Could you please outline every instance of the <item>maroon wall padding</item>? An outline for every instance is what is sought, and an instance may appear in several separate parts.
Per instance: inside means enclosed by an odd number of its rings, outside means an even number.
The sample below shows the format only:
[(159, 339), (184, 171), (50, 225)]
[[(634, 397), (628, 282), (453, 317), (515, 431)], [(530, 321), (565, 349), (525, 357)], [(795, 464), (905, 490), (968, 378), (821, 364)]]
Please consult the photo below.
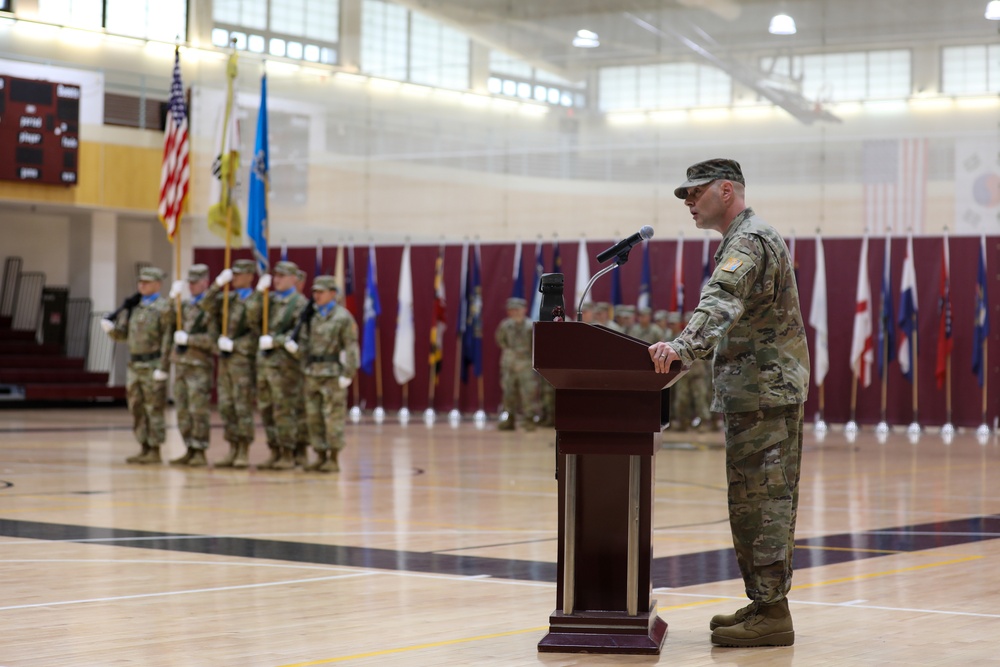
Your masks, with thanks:
[[(850, 354), (861, 238), (828, 238), (824, 240), (827, 271), (830, 366), (825, 385), (825, 419), (840, 424), (850, 418), (851, 380)], [(954, 348), (952, 356), (952, 422), (963, 427), (981, 424), (981, 391), (971, 367), (979, 237), (950, 237), (951, 292)], [(914, 248), (918, 295), (918, 359), (919, 421), (925, 425), (940, 425), (946, 421), (945, 391), (935, 386), (942, 237), (915, 237)], [(512, 293), (514, 243), (481, 244), (483, 287), (483, 371), (484, 409), (494, 413), (500, 404), (499, 353), (493, 334), (505, 314), (505, 300)], [(436, 246), (413, 246), (410, 251), (414, 290), (417, 374), (408, 387), (408, 407), (415, 412), (428, 407), (430, 369), (428, 362)], [(399, 272), (403, 246), (376, 247), (379, 292), (383, 312), (378, 321), (384, 408), (392, 411), (402, 406), (402, 389), (394, 380), (392, 366)], [(445, 336), (443, 369), (433, 404), (438, 412), (454, 408), (456, 368), (456, 339), (462, 248), (458, 243), (445, 248), (445, 285), (448, 329)], [(1000, 392), (996, 338), (1000, 323), (1000, 246), (995, 239), (987, 239), (987, 272), (992, 330), (988, 347), (989, 423), (997, 415)], [(651, 240), (650, 245), (653, 307), (667, 309), (673, 284), (676, 240)], [(907, 424), (913, 419), (911, 389), (894, 360), (888, 367), (887, 418), (890, 424)], [(815, 263), (815, 240), (799, 238), (796, 245), (800, 299), (804, 321), (808, 321)], [(703, 239), (688, 239), (685, 244), (683, 272), (688, 310), (692, 309), (701, 283)], [(876, 343), (885, 238), (871, 238), (869, 244), (869, 275)], [(880, 419), (881, 385), (875, 368), (872, 386), (858, 389), (856, 420), (871, 425)], [(642, 248), (637, 246), (620, 270), (624, 303), (636, 303), (641, 273)], [(567, 311), (575, 312), (574, 300), (578, 241), (574, 240), (560, 245)], [(891, 274), (894, 308), (898, 316), (900, 279), (906, 244), (906, 237), (895, 237), (892, 243)], [(359, 322), (368, 262), (368, 246), (356, 246), (354, 257), (354, 283)], [(307, 291), (315, 269), (316, 247), (288, 247), (288, 257), (310, 274)], [(477, 382), (471, 374), (468, 384), (459, 383), (459, 408), (465, 413), (479, 408)], [(213, 275), (223, 268), (224, 251), (217, 248), (196, 248), (194, 260), (210, 265)], [(365, 408), (377, 406), (375, 378), (359, 372), (360, 396)], [(526, 285), (533, 280), (535, 244), (530, 241), (523, 246), (522, 262)], [(592, 290), (593, 301), (610, 300), (611, 275), (603, 277)], [(598, 268), (593, 257), (614, 241), (587, 241), (592, 273)], [(807, 421), (812, 419), (818, 408), (818, 389), (811, 383), (806, 409)], [(334, 273), (336, 248), (323, 248), (324, 273)], [(552, 271), (553, 243), (542, 245), (545, 271)], [(234, 250), (233, 259), (251, 257), (247, 249)], [(813, 329), (807, 324), (810, 354), (814, 351)], [(720, 237), (712, 235), (710, 254), (718, 247)], [(278, 249), (271, 250), (272, 264), (280, 258)]]

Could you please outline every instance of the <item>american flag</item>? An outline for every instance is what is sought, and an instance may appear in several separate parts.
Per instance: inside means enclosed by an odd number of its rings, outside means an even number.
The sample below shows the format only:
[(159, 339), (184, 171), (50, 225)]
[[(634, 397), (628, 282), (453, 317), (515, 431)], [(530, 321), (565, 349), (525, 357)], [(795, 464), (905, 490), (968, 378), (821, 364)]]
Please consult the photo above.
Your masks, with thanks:
[(928, 157), (928, 143), (926, 139), (889, 139), (868, 141), (863, 144), (862, 180), (864, 188), (865, 222), (869, 233), (878, 234), (912, 231), (918, 233), (924, 231)]
[(175, 51), (175, 61), (163, 156), (158, 211), (158, 217), (165, 226), (169, 241), (174, 241), (189, 186), (189, 148), (188, 119), (179, 61), (179, 47)]

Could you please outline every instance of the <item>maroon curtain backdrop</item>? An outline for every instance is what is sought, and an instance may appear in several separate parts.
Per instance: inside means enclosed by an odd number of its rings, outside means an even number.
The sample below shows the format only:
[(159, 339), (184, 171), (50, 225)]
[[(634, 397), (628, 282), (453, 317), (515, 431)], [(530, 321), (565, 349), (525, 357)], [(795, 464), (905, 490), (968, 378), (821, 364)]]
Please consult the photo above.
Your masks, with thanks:
[[(849, 361), (861, 238), (828, 238), (823, 240), (826, 253), (830, 363), (825, 390), (827, 422), (840, 423), (849, 420), (852, 373)], [(950, 237), (951, 296), (953, 325), (952, 384), (953, 423), (973, 427), (981, 422), (981, 392), (971, 368), (975, 291), (979, 237)], [(918, 361), (919, 419), (925, 425), (943, 424), (946, 418), (945, 392), (935, 385), (942, 238), (938, 236), (913, 239), (918, 293)], [(512, 291), (514, 244), (482, 244), (483, 344), (483, 408), (494, 413), (500, 404), (499, 353), (493, 334), (505, 314), (505, 301)], [(411, 250), (415, 311), (417, 373), (409, 388), (408, 408), (417, 412), (429, 406), (429, 347), (433, 297), (434, 267), (438, 246), (413, 246)], [(384, 408), (392, 411), (402, 406), (402, 391), (393, 378), (392, 367), (398, 283), (402, 246), (376, 247), (379, 291), (383, 311), (378, 321)], [(435, 391), (434, 409), (445, 412), (455, 406), (457, 323), (459, 304), (461, 244), (445, 246), (445, 281), (447, 322), (442, 373)], [(990, 421), (997, 415), (1000, 392), (997, 350), (1000, 249), (995, 239), (987, 239), (987, 253), (990, 311), (993, 316), (987, 379), (991, 394), (987, 413)], [(676, 240), (650, 240), (653, 309), (666, 308), (673, 288)], [(911, 388), (894, 360), (888, 367), (887, 418), (891, 424), (908, 424), (912, 419)], [(798, 238), (796, 246), (800, 300), (804, 321), (808, 321), (815, 265), (815, 240)], [(693, 309), (702, 278), (702, 239), (689, 239), (685, 242), (683, 271), (687, 307)], [(870, 238), (869, 273), (876, 341), (885, 238)], [(575, 312), (577, 239), (560, 243), (567, 311)], [(857, 416), (859, 423), (873, 424), (880, 420), (881, 385), (877, 376), (870, 387), (858, 389)], [(636, 302), (641, 275), (641, 249), (637, 248), (620, 269), (624, 302)], [(895, 311), (899, 305), (899, 289), (906, 239), (898, 236), (892, 241), (891, 278)], [(355, 298), (361, 310), (368, 262), (367, 245), (354, 248)], [(288, 258), (309, 273), (308, 291), (315, 268), (316, 247), (288, 247)], [(471, 373), (468, 384), (459, 384), (459, 408), (465, 413), (479, 408), (478, 383)], [(223, 249), (197, 248), (194, 260), (208, 264), (214, 274), (223, 268)], [(531, 297), (535, 254), (535, 243), (525, 242), (522, 257), (527, 294)], [(360, 395), (366, 409), (377, 405), (374, 376), (359, 373)], [(593, 287), (592, 300), (610, 300), (610, 276), (605, 276)], [(818, 407), (818, 389), (811, 383), (805, 414), (811, 420)], [(592, 271), (598, 268), (593, 257), (613, 241), (587, 241)], [(336, 247), (324, 248), (324, 271), (333, 274)], [(552, 243), (542, 245), (545, 270), (552, 271)], [(814, 331), (807, 325), (810, 354), (814, 351)], [(233, 258), (251, 258), (248, 249), (233, 252)], [(712, 237), (710, 254), (719, 246), (719, 236)], [(272, 263), (278, 260), (279, 251), (271, 251)]]

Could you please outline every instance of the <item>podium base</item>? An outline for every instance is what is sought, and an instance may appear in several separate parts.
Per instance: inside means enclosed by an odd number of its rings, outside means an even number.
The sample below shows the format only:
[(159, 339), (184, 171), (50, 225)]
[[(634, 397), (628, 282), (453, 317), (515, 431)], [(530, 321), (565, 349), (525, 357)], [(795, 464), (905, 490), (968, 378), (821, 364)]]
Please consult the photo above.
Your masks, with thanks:
[(547, 652), (659, 655), (666, 637), (668, 624), (656, 615), (656, 601), (653, 601), (648, 612), (630, 616), (623, 612), (599, 611), (578, 612), (568, 615), (558, 610), (551, 615), (549, 633), (538, 643), (538, 652)]

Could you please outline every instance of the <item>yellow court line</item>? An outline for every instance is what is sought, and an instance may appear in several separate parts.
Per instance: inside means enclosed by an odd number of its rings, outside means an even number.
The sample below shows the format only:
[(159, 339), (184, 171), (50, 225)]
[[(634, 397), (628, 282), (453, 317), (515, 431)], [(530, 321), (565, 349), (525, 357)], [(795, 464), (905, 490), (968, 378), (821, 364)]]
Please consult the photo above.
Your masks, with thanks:
[(484, 635), (396, 648), (338, 657), (285, 665), (280, 667), (308, 667), (316, 665), (323, 665), (341, 662), (408, 652), (412, 651), (453, 645), (535, 632), (541, 632), (547, 630), (547, 625), (533, 628)]
[(920, 565), (903, 568), (841, 578), (826, 581), (800, 585), (791, 587), (793, 591), (802, 590), (821, 586), (858, 581), (879, 577), (905, 573), (943, 566), (968, 562), (985, 558), (982, 556), (970, 556), (963, 558)]

